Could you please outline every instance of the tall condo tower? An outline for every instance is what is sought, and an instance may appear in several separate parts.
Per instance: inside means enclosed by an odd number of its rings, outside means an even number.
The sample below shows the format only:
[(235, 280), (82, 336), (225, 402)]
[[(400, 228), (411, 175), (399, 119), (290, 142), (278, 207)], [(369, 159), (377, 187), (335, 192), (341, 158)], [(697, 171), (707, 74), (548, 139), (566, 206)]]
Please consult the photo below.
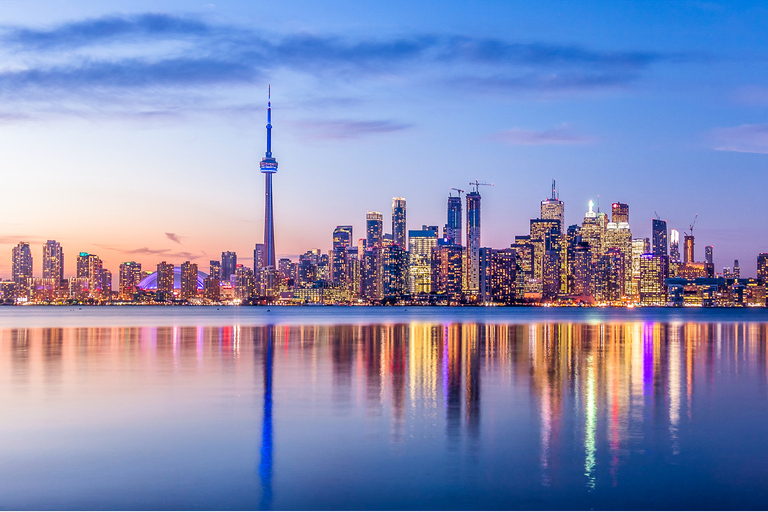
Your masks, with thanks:
[(392, 204), (392, 234), (394, 243), (400, 246), (404, 250), (407, 248), (406, 243), (406, 200), (401, 197), (394, 197)]
[(268, 90), (267, 128), (267, 145), (265, 157), (260, 162), (260, 171), (265, 174), (265, 222), (264, 235), (265, 267), (275, 269), (276, 265), (274, 238), (273, 202), (272, 185), (272, 175), (278, 171), (278, 164), (276, 160), (272, 155), (271, 146), (271, 85)]
[(466, 194), (467, 213), (467, 288), (470, 293), (475, 292), (479, 292), (480, 288), (479, 275), (480, 267), (479, 255), (480, 250), (481, 228), (481, 196), (477, 189)]
[(462, 205), (460, 195), (455, 196), (449, 195), (447, 206), (447, 226), (446, 235), (453, 243), (459, 245), (462, 241)]

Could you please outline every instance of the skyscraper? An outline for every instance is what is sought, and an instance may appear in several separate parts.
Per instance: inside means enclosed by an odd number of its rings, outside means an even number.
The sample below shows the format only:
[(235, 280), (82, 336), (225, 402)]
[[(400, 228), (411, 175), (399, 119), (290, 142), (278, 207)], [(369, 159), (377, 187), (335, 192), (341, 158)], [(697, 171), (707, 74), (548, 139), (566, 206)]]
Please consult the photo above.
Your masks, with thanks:
[(713, 264), (713, 246), (709, 245), (708, 245), (706, 246), (705, 247), (705, 263), (712, 264)]
[(652, 219), (652, 254), (661, 256), (665, 256), (668, 254), (667, 239), (667, 226), (666, 221), (658, 219)]
[(380, 212), (368, 211), (366, 217), (366, 247), (381, 247), (383, 235), (383, 217)]
[(198, 265), (189, 261), (187, 261), (181, 264), (181, 272), (180, 295), (182, 299), (188, 300), (197, 296), (197, 287)]
[(234, 274), (236, 269), (237, 263), (237, 256), (235, 252), (228, 252), (222, 252), (221, 261), (221, 281), (228, 282), (230, 281), (230, 276)]
[(165, 302), (169, 301), (173, 298), (174, 286), (174, 264), (163, 261), (157, 264), (157, 277), (156, 281), (157, 285), (156, 292), (156, 300), (159, 302)]
[(437, 244), (437, 240), (438, 236), (436, 230), (432, 229), (425, 225), (419, 230), (409, 230), (409, 291), (411, 295), (416, 295), (420, 293), (430, 293), (431, 289), (431, 254), (432, 250)]
[(333, 232), (331, 260), (331, 281), (337, 284), (349, 284), (349, 248), (352, 244), (353, 236), (353, 226), (337, 226)]
[(12, 280), (17, 284), (17, 288), (21, 286), (26, 288), (31, 284), (31, 280), (33, 276), (33, 260), (29, 243), (25, 242), (20, 242), (17, 246), (12, 249)]
[(274, 238), (273, 202), (272, 185), (272, 175), (278, 171), (278, 164), (276, 160), (272, 155), (271, 146), (271, 87), (270, 85), (268, 96), (267, 123), (266, 127), (267, 131), (267, 145), (265, 157), (260, 161), (260, 170), (265, 176), (265, 217), (264, 240), (265, 252), (266, 258), (264, 267), (275, 269), (276, 265)]
[(103, 273), (103, 267), (102, 262), (97, 255), (81, 252), (77, 258), (77, 278), (83, 280), (82, 282), (88, 290), (88, 295), (92, 298), (100, 298), (108, 292), (104, 286), (105, 279)]
[(768, 253), (760, 253), (757, 258), (757, 278), (763, 280), (764, 284), (768, 279)]
[(670, 242), (670, 261), (676, 262), (680, 262), (679, 239), (679, 232), (675, 229), (671, 229), (669, 238)]
[(142, 278), (141, 269), (141, 264), (131, 261), (127, 262), (121, 263), (119, 267), (119, 294), (121, 299), (126, 300), (132, 300), (138, 288), (137, 287)]
[(734, 260), (734, 271), (733, 269), (734, 278), (739, 279), (740, 277), (740, 271), (739, 260), (735, 259), (737, 260)]
[(481, 240), (481, 194), (480, 196), (477, 186), (474, 191), (466, 194), (467, 212), (467, 242), (466, 246), (467, 254), (467, 290), (469, 294), (475, 294), (479, 293), (479, 252)]
[(553, 178), (552, 183), (551, 198), (541, 201), (540, 212), (540, 218), (542, 219), (559, 220), (561, 229), (565, 228), (564, 219), (564, 201), (559, 200), (554, 179)]
[(55, 291), (61, 289), (63, 280), (63, 251), (60, 244), (53, 240), (48, 240), (43, 247), (43, 269), (42, 276), (44, 280), (52, 280)]
[(684, 235), (684, 264), (692, 263), (695, 262), (694, 253), (694, 245), (695, 240), (693, 235)]
[(407, 234), (406, 229), (406, 200), (401, 197), (394, 197), (392, 204), (392, 230), (393, 242), (405, 251), (407, 247), (406, 244), (406, 238)]
[(449, 195), (447, 206), (447, 214), (446, 237), (452, 240), (452, 243), (460, 245), (462, 242), (462, 207), (460, 193), (456, 196)]
[(463, 261), (462, 254), (462, 246), (452, 243), (450, 239), (445, 238), (437, 240), (437, 245), (432, 249), (431, 256), (431, 293), (443, 295), (447, 299), (449, 303), (456, 303), (460, 301), (462, 289), (462, 278), (463, 272), (462, 265)]
[(628, 204), (618, 202), (612, 204), (612, 213), (611, 222), (618, 224), (622, 222), (629, 223), (629, 208)]

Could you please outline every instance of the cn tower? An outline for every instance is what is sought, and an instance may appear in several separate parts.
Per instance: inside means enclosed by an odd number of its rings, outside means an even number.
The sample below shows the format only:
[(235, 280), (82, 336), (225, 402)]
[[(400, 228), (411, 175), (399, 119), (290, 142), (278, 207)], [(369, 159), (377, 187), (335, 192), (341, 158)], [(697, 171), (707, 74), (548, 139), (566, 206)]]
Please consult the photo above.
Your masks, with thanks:
[(264, 246), (266, 259), (264, 267), (275, 269), (276, 265), (274, 238), (273, 202), (272, 187), (272, 175), (277, 172), (278, 164), (271, 151), (271, 84), (268, 90), (267, 128), (267, 145), (265, 157), (263, 157), (260, 163), (260, 171), (265, 174), (265, 213)]

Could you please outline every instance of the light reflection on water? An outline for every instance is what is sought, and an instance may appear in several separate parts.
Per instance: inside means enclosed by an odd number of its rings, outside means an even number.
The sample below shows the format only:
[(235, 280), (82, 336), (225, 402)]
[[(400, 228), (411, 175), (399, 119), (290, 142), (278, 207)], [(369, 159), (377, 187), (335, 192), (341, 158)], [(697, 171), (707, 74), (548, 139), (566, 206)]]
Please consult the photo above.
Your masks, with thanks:
[(767, 324), (630, 321), (594, 324), (573, 322), (517, 324), (427, 322), (345, 325), (231, 325), (33, 328), (0, 329), (0, 490), (4, 508), (269, 508), (350, 509), (713, 508), (765, 508), (768, 446)]

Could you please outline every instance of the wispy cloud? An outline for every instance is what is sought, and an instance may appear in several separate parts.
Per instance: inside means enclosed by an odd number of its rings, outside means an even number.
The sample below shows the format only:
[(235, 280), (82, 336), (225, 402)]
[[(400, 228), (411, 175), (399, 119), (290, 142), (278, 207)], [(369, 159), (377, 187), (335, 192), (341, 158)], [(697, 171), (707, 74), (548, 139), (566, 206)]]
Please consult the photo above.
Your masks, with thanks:
[(412, 127), (412, 125), (388, 120), (374, 120), (370, 121), (360, 120), (336, 120), (334, 121), (307, 121), (293, 124), (301, 131), (304, 132), (307, 137), (318, 140), (339, 139), (347, 139), (360, 138), (368, 135), (394, 132), (406, 130)]
[(178, 234), (166, 232), (165, 234), (168, 239), (178, 244), (181, 244), (181, 238)]
[(734, 127), (719, 128), (712, 131), (709, 135), (712, 142), (712, 149), (720, 151), (728, 151), (750, 153), (757, 153), (768, 154), (768, 124), (746, 124)]
[(543, 130), (534, 130), (518, 128), (514, 128), (496, 133), (490, 135), (490, 139), (496, 141), (512, 145), (523, 145), (527, 146), (544, 145), (573, 145), (594, 143), (597, 140), (595, 136), (580, 134), (575, 132), (565, 123), (555, 127)]
[[(292, 33), (263, 35), (262, 27), (243, 27), (210, 21), (200, 17), (150, 13), (125, 16), (116, 15), (67, 23), (44, 28), (7, 26), (0, 30), (0, 45), (5, 64), (0, 73), (0, 100), (4, 101), (7, 120), (14, 120), (14, 112), (43, 112), (66, 105), (72, 110), (92, 114), (84, 105), (100, 104), (99, 112), (117, 108), (119, 115), (132, 104), (145, 111), (183, 111), (185, 98), (196, 94), (194, 105), (211, 108), (204, 100), (225, 89), (251, 83), (284, 70), (327, 81), (362, 81), (399, 73), (410, 81), (433, 80), (435, 72), (448, 87), (477, 87), (492, 91), (531, 89), (555, 91), (590, 90), (626, 86), (638, 79), (653, 64), (683, 60), (686, 56), (640, 51), (601, 51), (580, 46), (517, 42), (495, 38), (422, 34), (384, 38), (356, 38), (325, 34)], [(360, 128), (374, 134), (394, 130), (392, 126), (371, 124)], [(339, 123), (338, 131), (343, 139), (349, 131)], [(24, 110), (12, 107), (26, 102)]]
[(169, 249), (151, 249), (148, 247), (144, 247), (133, 249), (127, 249), (97, 244), (95, 245), (111, 251), (119, 252), (126, 255), (135, 255), (158, 256), (165, 258), (169, 258), (187, 260), (193, 260), (204, 257), (205, 253), (197, 254), (185, 251), (179, 252), (173, 252)]

